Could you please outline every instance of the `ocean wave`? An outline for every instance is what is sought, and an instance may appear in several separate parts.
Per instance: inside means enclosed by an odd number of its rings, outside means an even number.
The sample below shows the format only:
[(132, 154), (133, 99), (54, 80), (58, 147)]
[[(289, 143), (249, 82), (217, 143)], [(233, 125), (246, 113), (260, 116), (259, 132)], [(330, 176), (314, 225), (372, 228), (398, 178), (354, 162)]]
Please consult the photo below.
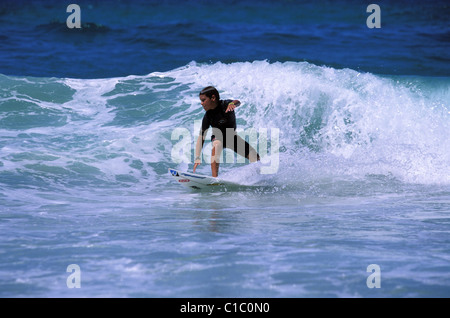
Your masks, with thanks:
[[(305, 62), (270, 63), (266, 61), (258, 61), (251, 63), (242, 63), (202, 65), (193, 64), (163, 75), (194, 82), (197, 86), (216, 85), (226, 96), (241, 99), (245, 104), (238, 112), (243, 128), (280, 128), (281, 155), (288, 166), (287, 175), (298, 169), (299, 178), (307, 173), (311, 177), (321, 175), (361, 176), (378, 174), (395, 176), (404, 181), (411, 182), (449, 183), (449, 142), (446, 137), (450, 131), (448, 98), (449, 80), (445, 78), (404, 77), (400, 78), (382, 77), (367, 73), (361, 73), (348, 69), (339, 70), (310, 64)], [(182, 78), (189, 74), (193, 75), (189, 80)]]
[[(281, 185), (336, 179), (363, 180), (369, 176), (382, 176), (408, 183), (450, 184), (450, 143), (447, 137), (450, 133), (450, 114), (448, 102), (450, 83), (449, 78), (403, 77), (384, 77), (347, 69), (335, 69), (303, 62), (255, 62), (200, 64), (194, 62), (168, 72), (154, 72), (149, 75), (102, 79), (33, 78), (0, 76), (1, 167), (4, 173), (32, 173), (60, 182), (68, 176), (78, 184), (93, 171), (91, 183), (100, 180), (125, 184), (152, 180), (152, 184), (165, 184), (166, 180), (157, 176), (167, 173), (167, 168), (181, 164), (174, 160), (172, 151), (179, 141), (173, 138), (173, 130), (182, 128), (189, 132), (191, 146), (185, 158), (191, 162), (199, 122), (204, 114), (198, 99), (198, 91), (206, 85), (215, 85), (219, 90), (222, 98), (237, 98), (244, 104), (237, 109), (238, 129), (243, 136), (252, 129), (260, 133), (265, 129), (280, 132), (277, 143), (267, 137), (268, 147), (267, 157), (277, 161), (276, 174), (255, 177), (255, 183)], [(254, 169), (235, 160), (221, 165), (222, 172), (244, 180)], [(208, 143), (204, 150), (204, 157), (207, 162), (209, 148)], [(207, 163), (201, 172), (209, 174)], [(47, 156), (29, 156), (31, 152)], [(242, 173), (232, 174), (238, 168)]]
[[(73, 30), (67, 27), (66, 21), (63, 22), (59, 21), (53, 21), (51, 22), (37, 25), (35, 28), (38, 31), (48, 33), (69, 34), (71, 31), (73, 34)], [(83, 34), (99, 34), (106, 33), (112, 30), (111, 28), (105, 25), (100, 24), (92, 22), (84, 22), (80, 23), (80, 27), (76, 32)]]

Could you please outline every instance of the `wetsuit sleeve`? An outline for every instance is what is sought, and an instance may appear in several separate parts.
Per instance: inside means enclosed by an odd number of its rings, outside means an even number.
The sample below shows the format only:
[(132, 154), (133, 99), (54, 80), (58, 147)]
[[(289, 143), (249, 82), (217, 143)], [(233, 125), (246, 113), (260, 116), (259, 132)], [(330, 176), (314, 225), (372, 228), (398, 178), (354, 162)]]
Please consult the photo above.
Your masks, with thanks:
[[(227, 115), (228, 122), (228, 126), (226, 127), (234, 128), (235, 131), (236, 129), (236, 120), (235, 113), (236, 112), (232, 111), (225, 114), (226, 117)], [(223, 110), (224, 112), (227, 108), (229, 103), (233, 102), (233, 100), (229, 99), (223, 102)]]
[(205, 131), (209, 129), (210, 125), (210, 122), (208, 116), (205, 114), (203, 118), (202, 123), (200, 134), (203, 135), (204, 135)]

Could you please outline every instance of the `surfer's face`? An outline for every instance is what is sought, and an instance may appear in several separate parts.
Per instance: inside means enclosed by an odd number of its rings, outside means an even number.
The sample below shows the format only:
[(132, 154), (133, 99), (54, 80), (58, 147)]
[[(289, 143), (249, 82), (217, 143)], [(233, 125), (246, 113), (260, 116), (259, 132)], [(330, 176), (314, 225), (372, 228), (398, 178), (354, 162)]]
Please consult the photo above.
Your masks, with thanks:
[(216, 96), (214, 95), (210, 98), (205, 95), (200, 95), (199, 97), (202, 105), (205, 111), (207, 111), (216, 107)]

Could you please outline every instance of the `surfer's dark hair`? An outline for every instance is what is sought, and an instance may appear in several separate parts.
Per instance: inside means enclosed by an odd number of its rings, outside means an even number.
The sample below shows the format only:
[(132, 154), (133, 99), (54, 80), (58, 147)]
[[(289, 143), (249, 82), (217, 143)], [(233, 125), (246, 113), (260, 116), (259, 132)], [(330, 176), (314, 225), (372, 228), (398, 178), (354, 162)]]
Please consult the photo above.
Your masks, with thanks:
[(206, 87), (200, 91), (199, 95), (204, 95), (210, 98), (215, 95), (217, 100), (220, 100), (220, 96), (219, 93), (216, 88), (212, 86), (207, 86), (209, 87)]

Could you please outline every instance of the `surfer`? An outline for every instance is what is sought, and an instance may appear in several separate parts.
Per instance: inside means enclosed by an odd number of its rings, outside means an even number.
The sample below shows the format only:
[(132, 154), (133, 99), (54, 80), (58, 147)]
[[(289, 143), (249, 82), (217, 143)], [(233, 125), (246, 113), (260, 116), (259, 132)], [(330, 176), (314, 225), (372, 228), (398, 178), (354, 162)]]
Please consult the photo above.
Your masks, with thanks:
[(204, 143), (207, 130), (212, 126), (213, 130), (211, 139), (212, 143), (211, 168), (213, 177), (218, 177), (219, 163), (223, 147), (231, 149), (235, 152), (253, 162), (259, 161), (260, 157), (256, 150), (252, 147), (236, 133), (236, 119), (234, 109), (240, 105), (240, 100), (220, 100), (220, 95), (216, 88), (212, 86), (207, 86), (199, 94), (201, 104), (206, 112), (203, 118), (201, 130), (196, 145), (193, 173), (201, 162), (201, 153)]

